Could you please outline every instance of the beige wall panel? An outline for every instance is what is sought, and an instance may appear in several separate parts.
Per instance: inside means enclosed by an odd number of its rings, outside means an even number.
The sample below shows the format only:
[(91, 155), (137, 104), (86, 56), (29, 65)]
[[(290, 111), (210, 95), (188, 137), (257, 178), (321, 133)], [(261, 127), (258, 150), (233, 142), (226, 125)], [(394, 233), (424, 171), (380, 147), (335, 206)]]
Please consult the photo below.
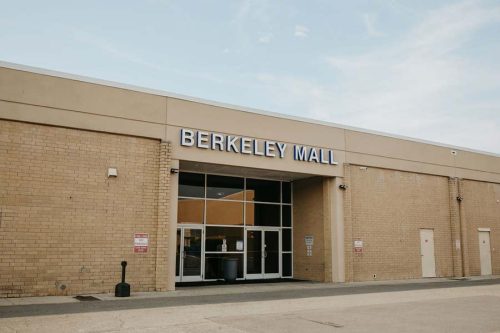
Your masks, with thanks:
[(470, 152), (464, 151), (458, 151), (456, 158), (457, 166), (467, 169), (485, 171), (498, 174), (500, 177), (500, 157), (498, 157), (487, 155)]
[(405, 160), (373, 155), (369, 155), (360, 153), (346, 152), (346, 163), (354, 164), (377, 167), (391, 169), (414, 172), (450, 176), (454, 176), (454, 168), (445, 166)]
[(500, 175), (499, 173), (495, 173), (485, 172), (473, 170), (463, 169), (457, 168), (456, 171), (456, 177), (464, 179), (471, 179), (479, 181), (483, 181), (496, 183), (500, 183)]
[(334, 151), (334, 156), (339, 165), (332, 165), (320, 164), (312, 162), (296, 161), (293, 158), (293, 143), (283, 142), (288, 144), (287, 145), (285, 158), (257, 156), (231, 152), (197, 148), (195, 147), (185, 147), (180, 145), (180, 128), (171, 126), (167, 127), (167, 140), (172, 141), (172, 158), (174, 159), (235, 166), (284, 171), (308, 174), (335, 176), (340, 176), (343, 171), (341, 166), (344, 160), (344, 155), (343, 151)]
[[(314, 177), (293, 182), (293, 264), (293, 270), (294, 278), (317, 281), (325, 281), (325, 244), (323, 198), (323, 179), (320, 177)], [(307, 256), (306, 246), (304, 238), (307, 234), (314, 237), (314, 244), (312, 250), (312, 256)]]
[(159, 123), (166, 123), (166, 97), (101, 85), (55, 77), (0, 67), (0, 99), (4, 100), (57, 108), (91, 113), (116, 117)]
[(473, 179), (496, 182), (500, 182), (500, 174), (477, 171), (451, 167), (440, 165), (397, 159), (390, 158), (359, 153), (346, 152), (346, 163), (377, 167), (404, 171), (438, 175), (450, 177), (455, 177)]
[[(121, 260), (128, 260), (127, 282), (131, 284), (134, 291), (153, 291), (155, 287), (156, 253), (156, 235), (158, 216), (159, 141), (149, 139), (0, 120), (0, 212), (2, 216), (0, 230), (0, 297), (13, 297), (37, 295), (68, 295), (107, 292), (112, 292), (116, 283), (120, 280)], [(147, 254), (133, 254), (133, 235), (136, 231), (149, 233), (150, 248)], [(118, 169), (118, 178), (107, 178), (107, 168), (112, 166)]]
[(168, 98), (168, 117), (167, 121), (169, 125), (220, 132), (237, 135), (249, 136), (260, 139), (267, 139), (280, 141), (291, 142), (320, 147), (340, 149), (344, 149), (344, 130), (337, 128), (276, 117), (241, 111), (198, 103), (172, 98)]
[(82, 129), (139, 136), (160, 139), (165, 137), (165, 125), (111, 117), (92, 115), (84, 113), (22, 104), (0, 101), (0, 118), (37, 123)]
[(495, 276), (500, 274), (500, 184), (465, 180), (461, 182), (462, 188), (463, 201), (465, 216), (467, 227), (467, 232), (469, 255), (469, 260), (470, 274), (473, 276), (481, 275), (479, 249), (478, 228), (490, 228), (490, 242), (491, 250), (492, 272)]
[[(448, 277), (453, 275), (452, 249), (448, 187), (448, 179), (444, 177), (432, 176), (373, 168), (362, 169), (358, 166), (350, 166), (351, 178), (350, 187), (346, 190), (351, 192), (351, 217), (352, 221), (350, 245), (347, 250), (352, 251), (353, 281), (373, 280), (376, 273), (376, 280), (403, 279), (418, 278), (422, 277), (420, 249), (420, 228), (434, 229), (436, 272), (437, 277)], [(353, 253), (353, 243), (356, 239), (363, 241), (363, 253)]]
[(346, 151), (373, 155), (413, 161), (417, 161), (448, 166), (454, 166), (453, 156), (450, 148), (442, 147), (383, 136), (348, 130), (346, 130)]

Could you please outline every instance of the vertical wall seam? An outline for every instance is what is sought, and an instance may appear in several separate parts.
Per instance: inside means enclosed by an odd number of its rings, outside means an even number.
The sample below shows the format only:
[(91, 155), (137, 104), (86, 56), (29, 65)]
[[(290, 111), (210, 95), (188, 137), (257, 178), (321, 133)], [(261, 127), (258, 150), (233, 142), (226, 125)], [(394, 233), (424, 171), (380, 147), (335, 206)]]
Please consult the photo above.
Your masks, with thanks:
[(464, 199), (466, 200), (468, 199), (463, 197), (463, 186), (462, 179), (457, 179), (457, 184), (458, 196), (462, 199), (458, 203), (459, 209), (460, 231), (462, 246), (462, 253), (461, 251), (462, 258), (463, 276), (470, 276), (469, 261), (468, 236), (466, 219), (465, 216), (465, 209), (463, 201)]

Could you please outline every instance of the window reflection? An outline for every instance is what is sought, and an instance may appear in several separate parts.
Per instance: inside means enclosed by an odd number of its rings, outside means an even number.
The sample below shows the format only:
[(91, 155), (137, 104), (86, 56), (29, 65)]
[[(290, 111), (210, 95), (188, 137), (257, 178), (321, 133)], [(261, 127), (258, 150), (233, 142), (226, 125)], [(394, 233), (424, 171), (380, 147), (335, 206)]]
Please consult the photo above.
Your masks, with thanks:
[(243, 227), (210, 227), (206, 226), (206, 232), (205, 251), (222, 251), (224, 240), (226, 240), (227, 251), (231, 252), (238, 251), (243, 251), (244, 247), (243, 240)]
[(283, 205), (282, 208), (282, 226), (285, 227), (290, 227), (292, 226), (291, 215), (291, 211), (292, 207), (287, 205)]
[(282, 271), (283, 277), (291, 277), (292, 275), (292, 254), (290, 253), (283, 253), (282, 256)]
[(205, 175), (203, 174), (189, 173), (183, 172), (179, 174), (179, 191), (178, 195), (188, 197), (198, 197), (203, 198), (205, 195)]
[(237, 274), (237, 278), (243, 278), (243, 254), (205, 254), (205, 279), (222, 279), (224, 272), (224, 258), (238, 258)]
[(280, 182), (278, 181), (263, 180), (257, 179), (247, 179), (246, 183), (247, 195), (246, 201), (272, 202), (280, 203)]
[(178, 198), (178, 223), (184, 223), (201, 224), (203, 223), (204, 207), (204, 199), (198, 199)]
[(241, 202), (220, 201), (216, 200), (207, 200), (207, 204), (206, 221), (207, 224), (228, 225), (243, 225), (243, 203)]
[(291, 183), (289, 182), (283, 182), (282, 185), (282, 202), (285, 203), (291, 203)]
[(207, 175), (207, 198), (211, 198), (231, 200), (244, 200), (244, 178), (212, 175)]
[(251, 203), (246, 203), (246, 225), (251, 226), (280, 226), (280, 205), (269, 204)]
[(291, 229), (284, 229), (286, 228), (282, 229), (282, 251), (292, 251), (292, 234)]

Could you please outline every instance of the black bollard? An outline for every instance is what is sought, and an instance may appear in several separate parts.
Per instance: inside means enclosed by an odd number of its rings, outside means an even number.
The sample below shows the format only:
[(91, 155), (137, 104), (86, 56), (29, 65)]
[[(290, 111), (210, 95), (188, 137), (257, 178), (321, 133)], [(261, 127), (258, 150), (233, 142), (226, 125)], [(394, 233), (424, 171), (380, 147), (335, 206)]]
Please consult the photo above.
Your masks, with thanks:
[(125, 271), (127, 264), (126, 260), (121, 262), (122, 270), (122, 281), (115, 286), (115, 297), (129, 297), (130, 295), (130, 286), (129, 284), (125, 282)]

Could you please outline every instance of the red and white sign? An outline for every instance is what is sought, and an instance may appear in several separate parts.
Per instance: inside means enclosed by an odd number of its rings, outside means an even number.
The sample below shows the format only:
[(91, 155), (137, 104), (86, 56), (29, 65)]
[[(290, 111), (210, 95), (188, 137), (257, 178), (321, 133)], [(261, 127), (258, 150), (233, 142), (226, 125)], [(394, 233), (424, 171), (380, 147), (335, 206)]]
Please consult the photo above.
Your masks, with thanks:
[(363, 253), (363, 241), (361, 240), (355, 240), (354, 243), (354, 252), (357, 253)]
[(145, 233), (135, 233), (134, 236), (134, 253), (147, 253), (148, 251), (149, 238), (149, 234)]

